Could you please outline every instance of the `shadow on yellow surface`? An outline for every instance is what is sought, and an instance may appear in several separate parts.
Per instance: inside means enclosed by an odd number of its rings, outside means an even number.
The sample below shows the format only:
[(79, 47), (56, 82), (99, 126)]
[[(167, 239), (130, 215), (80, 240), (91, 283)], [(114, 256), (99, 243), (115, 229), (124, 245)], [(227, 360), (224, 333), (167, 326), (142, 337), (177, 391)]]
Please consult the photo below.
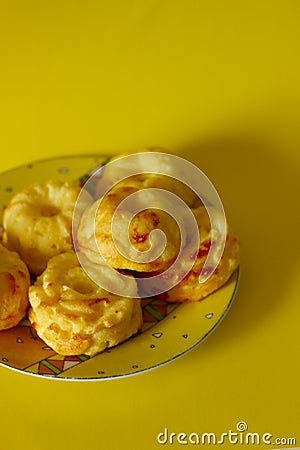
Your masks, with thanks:
[(224, 332), (228, 332), (227, 339), (236, 339), (248, 332), (250, 328), (258, 326), (259, 322), (267, 322), (284, 302), (291, 301), (287, 294), (299, 260), (299, 252), (296, 247), (299, 224), (299, 211), (296, 205), (297, 180), (299, 180), (299, 174), (294, 164), (284, 156), (284, 152), (277, 152), (276, 144), (242, 135), (231, 135), (209, 140), (189, 143), (179, 151), (182, 156), (193, 161), (207, 174), (217, 189), (222, 199), (228, 219), (241, 240), (241, 278), (236, 301), (233, 309), (227, 319), (232, 326), (222, 328), (222, 338), (225, 338)]

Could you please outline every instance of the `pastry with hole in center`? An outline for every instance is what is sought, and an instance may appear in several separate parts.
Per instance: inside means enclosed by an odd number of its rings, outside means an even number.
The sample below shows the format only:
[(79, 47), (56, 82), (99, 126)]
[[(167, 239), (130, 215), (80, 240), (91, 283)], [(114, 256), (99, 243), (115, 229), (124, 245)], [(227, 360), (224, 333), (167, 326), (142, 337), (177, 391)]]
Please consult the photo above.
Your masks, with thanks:
[[(142, 321), (141, 301), (137, 294), (136, 283), (130, 285), (132, 289), (124, 293), (124, 297), (110, 293), (91, 280), (79, 263), (75, 252), (66, 252), (55, 256), (49, 260), (46, 270), (38, 278), (34, 285), (30, 287), (29, 294), (30, 308), (28, 316), (32, 325), (41, 339), (45, 341), (53, 350), (62, 355), (72, 355), (85, 354), (91, 356), (108, 348), (116, 345), (130, 337), (140, 329)], [(107, 276), (107, 272), (103, 269), (103, 276)], [(101, 264), (97, 271), (101, 273)]]
[(53, 256), (64, 251), (69, 251), (73, 249), (72, 234), (72, 219), (74, 207), (81, 188), (75, 183), (65, 182), (50, 180), (46, 182), (34, 183), (14, 196), (4, 211), (3, 218), (3, 242), (6, 247), (17, 252), (21, 258), (27, 265), (31, 273), (38, 276), (46, 267), (48, 260)]

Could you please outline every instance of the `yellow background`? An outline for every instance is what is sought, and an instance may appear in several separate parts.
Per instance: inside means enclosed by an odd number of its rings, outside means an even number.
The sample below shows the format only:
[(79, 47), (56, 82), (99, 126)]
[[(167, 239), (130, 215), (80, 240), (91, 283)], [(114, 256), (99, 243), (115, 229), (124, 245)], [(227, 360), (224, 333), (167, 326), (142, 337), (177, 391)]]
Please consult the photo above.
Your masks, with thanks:
[[(172, 432), (224, 432), (235, 429), (237, 421), (245, 420), (251, 432), (270, 432), (276, 437), (295, 437), (300, 446), (299, 421), (299, 201), (300, 95), (299, 82), (300, 2), (296, 0), (274, 1), (167, 0), (155, 1), (2, 1), (0, 5), (0, 127), (1, 169), (5, 170), (37, 159), (67, 154), (112, 153), (158, 144), (197, 163), (213, 182), (221, 195), (229, 219), (242, 240), (242, 270), (239, 290), (231, 310), (223, 322), (205, 342), (178, 360), (151, 372), (120, 380), (77, 383), (38, 379), (0, 367), (1, 391), (1, 448), (8, 450), (23, 448), (35, 450), (57, 448), (98, 450), (167, 448), (156, 443), (156, 435), (166, 427)], [(175, 444), (170, 448), (183, 448)]]

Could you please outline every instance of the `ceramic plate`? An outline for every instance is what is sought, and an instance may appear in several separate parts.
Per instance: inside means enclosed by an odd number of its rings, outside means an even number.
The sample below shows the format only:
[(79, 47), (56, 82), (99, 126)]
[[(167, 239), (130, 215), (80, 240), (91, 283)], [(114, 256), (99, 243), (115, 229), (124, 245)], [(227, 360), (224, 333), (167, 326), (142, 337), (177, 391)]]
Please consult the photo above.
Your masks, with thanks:
[[(225, 315), (233, 299), (237, 284), (238, 274), (238, 269), (232, 276), (225, 286), (209, 296), (204, 301), (179, 304), (168, 304), (161, 301), (153, 300), (143, 300), (143, 315), (144, 323), (142, 331), (128, 340), (91, 358), (84, 355), (63, 357), (57, 354), (40, 339), (26, 318), (17, 326), (9, 330), (0, 331), (0, 361), (2, 365), (26, 373), (42, 377), (48, 377), (67, 380), (97, 380), (128, 376), (152, 369), (171, 361), (180, 356), (201, 342), (212, 331)], [(77, 179), (106, 160), (106, 156), (91, 156), (70, 156), (40, 161), (5, 172), (0, 175), (0, 205), (2, 209), (7, 205), (13, 195), (33, 181), (44, 181), (51, 178), (66, 181)]]

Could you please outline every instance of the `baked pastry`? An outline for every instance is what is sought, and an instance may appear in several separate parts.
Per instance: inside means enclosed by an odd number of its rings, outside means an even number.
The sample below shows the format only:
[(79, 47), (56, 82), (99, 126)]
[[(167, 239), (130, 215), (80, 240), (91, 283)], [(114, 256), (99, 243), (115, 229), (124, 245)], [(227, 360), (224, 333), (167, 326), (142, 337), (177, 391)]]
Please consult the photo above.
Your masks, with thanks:
[(202, 243), (199, 249), (199, 255), (192, 269), (180, 283), (165, 293), (161, 294), (161, 298), (168, 302), (174, 302), (197, 301), (203, 299), (226, 283), (238, 265), (239, 259), (239, 244), (237, 238), (233, 237), (228, 234), (223, 254), (217, 267), (210, 276), (204, 283), (199, 283), (199, 277), (205, 261), (209, 248), (210, 242), (206, 241)]
[[(82, 217), (77, 233), (78, 248), (91, 260), (97, 262), (103, 259), (112, 267), (118, 269), (127, 269), (137, 271), (150, 272), (158, 270), (163, 270), (170, 266), (179, 252), (181, 240), (180, 230), (174, 218), (163, 210), (154, 208), (147, 208), (147, 197), (142, 194), (139, 198), (135, 197), (131, 205), (119, 206), (122, 201), (139, 192), (139, 185), (124, 185), (120, 183), (114, 188), (102, 199), (97, 200), (94, 204), (87, 208)], [(165, 241), (161, 241), (162, 233), (150, 236), (150, 232), (159, 230), (165, 234), (166, 244), (164, 248)], [(141, 211), (135, 215), (131, 207), (136, 208)], [(113, 218), (115, 226), (112, 231), (112, 224)]]
[[(212, 234), (210, 222), (208, 215), (204, 206), (200, 206), (192, 210), (197, 221), (200, 239), (198, 248), (196, 254), (191, 253), (192, 243), (192, 236), (190, 242), (186, 243), (183, 253), (182, 259), (180, 263), (182, 268), (186, 268), (186, 263), (192, 259), (194, 262), (190, 271), (178, 282), (181, 270), (169, 270), (167, 278), (167, 282), (174, 286), (170, 290), (165, 290), (157, 296), (168, 302), (176, 302), (197, 301), (203, 299), (226, 283), (238, 265), (239, 261), (239, 243), (236, 237), (231, 234), (231, 230), (227, 227), (226, 241), (223, 253), (219, 262), (215, 270), (211, 266), (204, 269), (206, 275), (211, 275), (203, 284), (198, 281), (209, 252), (212, 240)], [(151, 274), (156, 276), (154, 279), (154, 286), (148, 279), (143, 285), (140, 280), (141, 289), (146, 295), (150, 295), (153, 287), (156, 289), (159, 284), (163, 287), (165, 280), (165, 275), (158, 272)], [(150, 274), (140, 274), (139, 277), (152, 275)]]
[(147, 174), (145, 173), (132, 176), (125, 179), (115, 185), (121, 187), (126, 186), (130, 186), (135, 187), (140, 190), (143, 189), (159, 189), (163, 190), (168, 191), (177, 196), (185, 202), (187, 206), (192, 206), (196, 200), (196, 195), (192, 189), (179, 180), (169, 176), (164, 175), (159, 173), (155, 174)]
[(24, 317), (29, 306), (28, 295), (28, 291), (30, 284), (30, 278), (28, 270), (25, 264), (19, 257), (17, 253), (8, 250), (0, 243), (0, 330), (7, 329), (12, 327), (18, 324), (20, 320)]
[(3, 242), (8, 249), (18, 252), (21, 258), (27, 265), (32, 274), (39, 275), (45, 268), (49, 259), (60, 252), (72, 250), (73, 246), (72, 239), (72, 219), (73, 211), (77, 197), (80, 191), (80, 187), (74, 183), (55, 181), (50, 180), (42, 183), (33, 183), (26, 189), (16, 194), (4, 211), (3, 218)]
[[(34, 285), (30, 287), (29, 298), (31, 306), (28, 315), (32, 325), (43, 340), (58, 353), (64, 355), (76, 355), (84, 353), (91, 356), (109, 347), (114, 346), (128, 338), (139, 330), (142, 321), (141, 302), (139, 298), (120, 297), (104, 290), (91, 280), (80, 265), (75, 252), (65, 252), (50, 259), (46, 269), (38, 278)], [(135, 282), (135, 292), (128, 292), (128, 296), (137, 297), (136, 286)]]
[(97, 184), (96, 190), (97, 198), (102, 198), (109, 189), (117, 185), (120, 181), (123, 186), (129, 185), (138, 187), (139, 189), (152, 188), (156, 188), (168, 190), (181, 198), (187, 205), (191, 206), (196, 199), (196, 193), (181, 181), (182, 178), (189, 180), (189, 175), (184, 173), (180, 158), (167, 153), (163, 148), (147, 148), (134, 153), (124, 153), (111, 158), (108, 164), (101, 169), (101, 176)]

